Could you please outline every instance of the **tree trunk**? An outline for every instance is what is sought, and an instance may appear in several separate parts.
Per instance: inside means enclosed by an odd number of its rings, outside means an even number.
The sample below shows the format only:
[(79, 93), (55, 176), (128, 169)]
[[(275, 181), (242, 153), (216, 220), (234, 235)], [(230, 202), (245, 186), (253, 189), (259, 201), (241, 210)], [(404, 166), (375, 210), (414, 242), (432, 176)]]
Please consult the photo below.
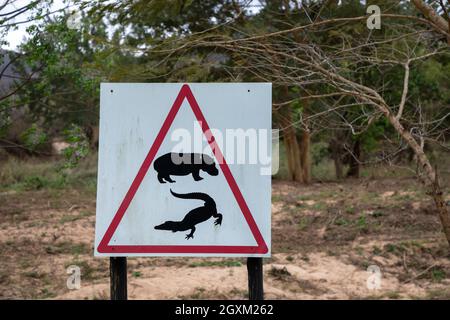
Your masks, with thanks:
[(358, 139), (354, 142), (352, 153), (350, 156), (349, 161), (349, 170), (347, 174), (347, 177), (358, 178), (360, 177), (360, 163), (361, 151), (360, 140)]
[(336, 158), (334, 158), (335, 169), (336, 179), (338, 180), (342, 180), (343, 178), (343, 165), (341, 157), (340, 158), (339, 153)]
[(422, 0), (411, 0), (411, 1), (418, 10), (429, 20), (439, 29), (447, 34), (447, 41), (450, 46), (450, 20), (448, 21), (447, 21), (436, 12), (432, 7), (427, 4)]
[(99, 127), (98, 125), (96, 126), (92, 126), (92, 134), (90, 138), (90, 144), (92, 149), (94, 149), (98, 150), (99, 138)]
[(440, 186), (433, 191), (435, 192), (432, 192), (432, 196), (436, 206), (443, 230), (444, 233), (449, 244), (450, 246), (450, 215), (448, 211), (446, 201), (444, 200), (442, 192)]
[[(293, 125), (292, 113), (292, 109), (289, 104), (279, 109), (277, 114), (283, 135), (283, 138), (288, 167), (288, 179), (292, 181), (303, 182), (303, 176), (301, 160), (300, 155), (300, 146), (297, 138), (296, 129)], [(287, 86), (284, 86), (284, 92), (285, 98), (288, 99), (289, 95), (289, 91)]]
[(435, 203), (438, 215), (440, 219), (442, 227), (448, 243), (450, 244), (450, 214), (442, 194), (442, 190), (439, 181), (436, 170), (432, 167), (430, 162), (423, 149), (420, 145), (414, 138), (409, 131), (405, 129), (398, 119), (383, 106), (380, 108), (385, 114), (389, 121), (401, 136), (408, 144), (414, 152), (422, 174), (419, 174), (419, 178), (423, 181), (426, 187), (430, 189), (430, 194)]
[(284, 136), (285, 147), (288, 165), (288, 172), (289, 180), (299, 182), (303, 182), (303, 176), (300, 155), (300, 149), (299, 145), (295, 131), (295, 128), (291, 127), (285, 129)]
[(306, 130), (304, 130), (301, 135), (300, 140), (300, 160), (301, 164), (302, 174), (303, 183), (307, 184), (311, 183), (311, 171), (310, 148), (310, 132)]
[(334, 162), (335, 169), (336, 179), (340, 180), (343, 179), (343, 162), (342, 157), (344, 152), (342, 144), (342, 140), (341, 138), (340, 140), (338, 135), (337, 137), (330, 140), (329, 150), (330, 150), (332, 158)]

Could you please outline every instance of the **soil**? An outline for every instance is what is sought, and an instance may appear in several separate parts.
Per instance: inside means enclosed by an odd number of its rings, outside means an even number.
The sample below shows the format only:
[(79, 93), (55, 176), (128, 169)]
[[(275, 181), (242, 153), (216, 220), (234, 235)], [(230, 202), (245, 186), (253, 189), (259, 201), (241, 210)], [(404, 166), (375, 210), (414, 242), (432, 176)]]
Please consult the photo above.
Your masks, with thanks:
[[(265, 298), (273, 299), (450, 299), (450, 252), (431, 201), (412, 178), (390, 179), (347, 180), (341, 183), (317, 183), (307, 186), (275, 180), (273, 184), (272, 202), (273, 230), (272, 258), (264, 260)], [(47, 189), (31, 191), (8, 191), (0, 193), (0, 299), (109, 299), (109, 259), (93, 257), (95, 213), (95, 195), (91, 190), (75, 189)], [(245, 259), (197, 258), (128, 258), (129, 299), (247, 299), (247, 279)], [(69, 290), (66, 284), (68, 276), (67, 269), (71, 264), (81, 267), (81, 289)], [(367, 285), (373, 274), (367, 270), (377, 266), (381, 273), (379, 285)]]

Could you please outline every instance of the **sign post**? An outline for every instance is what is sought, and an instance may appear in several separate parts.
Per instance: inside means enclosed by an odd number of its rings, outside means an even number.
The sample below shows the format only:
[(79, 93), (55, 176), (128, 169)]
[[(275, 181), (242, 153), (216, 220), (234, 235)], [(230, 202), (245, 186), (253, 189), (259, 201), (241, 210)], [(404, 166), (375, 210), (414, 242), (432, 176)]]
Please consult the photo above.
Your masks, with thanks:
[(95, 242), (95, 257), (110, 257), (111, 299), (126, 299), (127, 256), (237, 257), (248, 257), (249, 299), (263, 299), (262, 257), (270, 257), (271, 237), (271, 170), (272, 148), (271, 113), (271, 83), (215, 83), (211, 84), (145, 83), (103, 83), (101, 87), (99, 157)]
[(263, 267), (262, 258), (254, 257), (248, 257), (247, 260), (248, 282), (248, 290), (249, 300), (264, 300), (263, 279)]
[(110, 257), (110, 300), (127, 300), (127, 257)]

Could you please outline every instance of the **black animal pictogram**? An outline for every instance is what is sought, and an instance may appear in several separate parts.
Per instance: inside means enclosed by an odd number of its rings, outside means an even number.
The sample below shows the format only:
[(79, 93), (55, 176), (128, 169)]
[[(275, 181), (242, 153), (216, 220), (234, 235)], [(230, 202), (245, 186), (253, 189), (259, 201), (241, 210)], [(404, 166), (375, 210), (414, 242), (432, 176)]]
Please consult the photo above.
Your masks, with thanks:
[(195, 181), (199, 181), (203, 179), (199, 174), (200, 170), (202, 170), (213, 176), (217, 176), (219, 172), (215, 165), (215, 163), (213, 159), (207, 155), (198, 153), (167, 153), (156, 159), (154, 163), (154, 168), (157, 173), (157, 176), (160, 183), (170, 182), (171, 183), (176, 182), (170, 178), (171, 175), (180, 176), (192, 174)]
[(212, 217), (216, 219), (214, 223), (216, 225), (221, 225), (222, 221), (222, 214), (218, 213), (217, 210), (215, 201), (208, 195), (204, 193), (196, 192), (184, 194), (179, 194), (174, 192), (170, 190), (173, 196), (183, 199), (195, 199), (202, 200), (205, 202), (203, 206), (194, 209), (187, 213), (183, 220), (179, 221), (167, 221), (160, 225), (153, 227), (157, 230), (166, 230), (174, 232), (182, 231), (191, 230), (189, 234), (186, 235), (186, 239), (193, 238), (194, 234), (196, 230), (196, 225), (205, 221)]

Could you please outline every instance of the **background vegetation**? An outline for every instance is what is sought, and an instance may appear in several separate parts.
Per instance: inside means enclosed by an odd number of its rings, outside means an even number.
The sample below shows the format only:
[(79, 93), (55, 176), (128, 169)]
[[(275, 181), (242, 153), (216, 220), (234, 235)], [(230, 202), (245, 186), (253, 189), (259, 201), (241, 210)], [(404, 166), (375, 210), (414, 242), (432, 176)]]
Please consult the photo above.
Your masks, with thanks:
[[(273, 127), (281, 131), (281, 169), (274, 177), (274, 212), (280, 212), (280, 220), (275, 220), (276, 251), (292, 256), (292, 250), (301, 246), (330, 246), (332, 241), (344, 246), (363, 236), (374, 238), (399, 233), (404, 239), (362, 249), (367, 257), (394, 255), (403, 259), (408, 281), (424, 275), (445, 280), (448, 266), (437, 261), (431, 268), (411, 257), (425, 247), (423, 237), (445, 237), (450, 244), (449, 186), (450, 64), (449, 1), (329, 0), (132, 0), (66, 1), (63, 9), (56, 10), (52, 0), (30, 1), (26, 4), (0, 0), (0, 40), (26, 19), (27, 36), (17, 50), (0, 50), (0, 189), (10, 207), (5, 210), (4, 222), (17, 221), (13, 193), (42, 194), (44, 198), (74, 190), (91, 201), (95, 195), (99, 105), (99, 83), (107, 82), (273, 82)], [(90, 214), (83, 211), (59, 218), (65, 222), (90, 220)], [(440, 244), (426, 252), (433, 256), (448, 259)], [(282, 275), (275, 265), (272, 277), (289, 282), (293, 272)], [(419, 240), (420, 245), (398, 244), (406, 238)], [(328, 231), (316, 242), (307, 240), (323, 232)], [(203, 262), (193, 261), (193, 265), (206, 266)], [(91, 275), (99, 270), (91, 267)], [(295, 255), (292, 261), (303, 260)]]

